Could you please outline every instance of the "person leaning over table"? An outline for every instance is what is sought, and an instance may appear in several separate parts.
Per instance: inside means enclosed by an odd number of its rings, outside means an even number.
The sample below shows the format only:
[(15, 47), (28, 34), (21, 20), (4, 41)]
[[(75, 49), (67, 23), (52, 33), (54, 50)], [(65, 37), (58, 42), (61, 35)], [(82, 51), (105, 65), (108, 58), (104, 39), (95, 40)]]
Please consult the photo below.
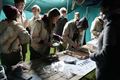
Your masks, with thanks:
[(65, 25), (62, 36), (63, 38), (63, 45), (67, 46), (66, 47), (66, 49), (75, 49), (80, 48), (81, 42), (83, 35), (83, 31), (85, 30), (84, 26), (81, 26), (80, 21), (80, 16), (79, 12), (75, 12), (74, 19), (70, 21), (68, 21)]
[(120, 53), (119, 55), (120, 45), (120, 30), (119, 32), (120, 24), (120, 5), (119, 1), (111, 0), (103, 0), (101, 6), (101, 7), (103, 14), (105, 14), (107, 22), (104, 26), (104, 28), (102, 32), (99, 37), (98, 42), (98, 46), (97, 50), (93, 53), (90, 53), (89, 57), (94, 61), (96, 62), (96, 80), (119, 80), (120, 78), (119, 76), (120, 72), (119, 57)]
[(18, 9), (10, 5), (4, 5), (3, 8), (3, 10), (6, 16), (6, 19), (1, 21), (0, 24), (0, 48), (1, 64), (5, 66), (6, 66), (8, 71), (12, 69), (10, 68), (14, 65), (15, 65), (21, 61), (22, 61), (22, 57), (21, 54), (22, 56), (21, 52), (22, 53), (21, 49), (21, 45), (29, 43), (30, 39), (30, 35), (29, 34), (23, 26), (18, 23), (16, 19), (20, 13), (19, 13)]
[(99, 36), (103, 29), (104, 19), (103, 21), (104, 15), (100, 10), (99, 16), (96, 17), (92, 23), (90, 31), (91, 33), (91, 39), (98, 39)]
[(54, 27), (56, 26), (56, 23), (60, 15), (59, 10), (56, 8), (52, 8), (54, 9), (49, 10), (48, 15), (43, 16), (43, 18), (41, 19), (39, 18), (35, 20), (35, 22), (34, 29), (30, 31), (32, 31), (31, 36), (32, 34), (32, 37), (30, 51), (31, 52), (30, 59), (32, 60), (39, 59), (43, 59), (44, 61), (47, 60), (50, 54), (50, 50), (51, 42), (53, 34)]

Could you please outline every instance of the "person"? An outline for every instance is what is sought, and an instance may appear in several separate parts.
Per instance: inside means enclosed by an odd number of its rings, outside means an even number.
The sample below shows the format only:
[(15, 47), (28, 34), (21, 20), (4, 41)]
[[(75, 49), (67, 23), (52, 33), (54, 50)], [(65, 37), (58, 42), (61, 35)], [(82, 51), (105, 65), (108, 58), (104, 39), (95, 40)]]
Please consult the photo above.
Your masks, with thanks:
[(19, 17), (17, 19), (18, 22), (20, 22), (20, 24), (26, 28), (29, 27), (26, 25), (28, 25), (24, 11), (26, 0), (14, 0), (15, 7), (17, 8), (20, 13)]
[(52, 37), (54, 28), (58, 19), (60, 15), (59, 10), (56, 8), (51, 9), (48, 13), (49, 14), (42, 17), (44, 18), (40, 19), (40, 18), (37, 20), (35, 22), (36, 26), (35, 24), (32, 34), (31, 46), (30, 50), (31, 54), (30, 59), (32, 60), (36, 59), (40, 59), (47, 60), (50, 54), (49, 55), (50, 51), (51, 39)]
[(11, 70), (11, 67), (17, 64), (22, 61), (21, 52), (21, 45), (28, 43), (29, 43), (30, 39), (30, 35), (29, 34), (24, 27), (19, 24), (16, 19), (20, 13), (19, 13), (18, 9), (17, 9), (14, 7), (10, 5), (4, 5), (3, 8), (3, 10), (6, 16), (6, 19), (1, 21), (0, 24), (0, 50), (1, 60), (1, 64), (7, 67), (7, 71)]
[(119, 54), (120, 46), (119, 48), (120, 42), (120, 33), (119, 29), (120, 25), (120, 5), (119, 7), (120, 3), (118, 1), (112, 0), (103, 0), (102, 2), (101, 9), (103, 13), (104, 14), (105, 14), (107, 22), (108, 23), (104, 24), (104, 28), (102, 32), (99, 37), (98, 46), (97, 51), (94, 52), (89, 55), (92, 60), (96, 62), (96, 80), (119, 80), (120, 66), (119, 64), (118, 66), (119, 60)]
[(40, 7), (38, 5), (34, 5), (32, 8), (32, 12), (34, 16), (32, 18), (30, 21), (30, 26), (31, 34), (32, 38), (30, 46), (30, 60), (32, 60), (40, 58), (42, 55), (43, 57), (43, 53), (44, 55), (47, 47), (48, 46), (44, 44), (46, 43), (47, 44), (44, 40), (46, 40), (47, 42), (48, 38), (48, 37), (46, 29), (43, 27), (45, 26), (43, 21), (41, 20), (41, 16), (39, 15), (41, 11)]
[(30, 19), (29, 24), (29, 28), (31, 32), (29, 33), (32, 34), (33, 32), (33, 30), (36, 24), (35, 24), (37, 20), (41, 20), (41, 15), (40, 17), (41, 9), (38, 5), (34, 5), (32, 8), (33, 17)]
[[(17, 8), (20, 13), (19, 17), (17, 17), (17, 21), (25, 28), (26, 28), (26, 29), (30, 34), (30, 31), (28, 27), (29, 23), (27, 19), (26, 18), (24, 11), (26, 0), (14, 0), (15, 7)], [(25, 45), (22, 45), (22, 56), (24, 62), (26, 58), (27, 48), (27, 44), (23, 44)]]
[(102, 31), (103, 29), (104, 20), (103, 22), (104, 15), (101, 11), (99, 14), (100, 15), (96, 17), (92, 23), (90, 31), (91, 33), (91, 39), (97, 39)]
[(68, 21), (65, 25), (62, 36), (63, 38), (63, 44), (66, 48), (71, 50), (74, 49), (78, 49), (80, 47), (82, 38), (83, 36), (84, 27), (83, 26), (79, 26), (80, 24), (79, 25), (80, 21), (79, 23), (80, 19), (80, 15), (79, 12), (75, 12), (74, 19), (70, 21)]
[(67, 19), (66, 17), (67, 11), (65, 7), (61, 7), (63, 8), (59, 8), (61, 9), (59, 10), (61, 15), (57, 22), (57, 26), (55, 32), (57, 35), (62, 36), (62, 31), (63, 33), (64, 26), (68, 20)]

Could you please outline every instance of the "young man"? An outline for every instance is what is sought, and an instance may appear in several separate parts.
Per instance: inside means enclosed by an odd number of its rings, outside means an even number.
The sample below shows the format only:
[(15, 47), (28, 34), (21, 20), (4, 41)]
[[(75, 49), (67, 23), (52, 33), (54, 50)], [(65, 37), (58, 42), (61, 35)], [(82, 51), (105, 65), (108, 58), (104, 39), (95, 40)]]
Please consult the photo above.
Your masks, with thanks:
[(97, 39), (102, 31), (103, 29), (104, 19), (103, 21), (104, 15), (101, 11), (99, 14), (100, 15), (96, 17), (92, 23), (90, 31), (91, 33), (91, 39)]
[[(26, 19), (26, 15), (25, 17), (24, 11), (26, 0), (14, 0), (15, 7), (17, 8), (20, 13), (18, 19), (17, 17), (17, 22), (18, 22), (26, 29), (27, 29), (28, 32), (30, 32), (28, 28), (27, 28), (29, 24), (27, 20)], [(24, 62), (26, 58), (27, 48), (27, 44), (23, 44), (25, 45), (22, 45), (22, 54), (23, 60)]]
[(57, 28), (56, 26), (55, 32), (57, 35), (62, 36), (62, 33), (65, 25), (67, 21), (68, 21), (66, 17), (67, 13), (67, 12), (66, 8), (63, 7), (59, 10), (61, 15), (57, 22)]
[(24, 27), (17, 22), (16, 19), (20, 13), (19, 13), (18, 9), (17, 9), (14, 7), (9, 5), (5, 5), (4, 7), (3, 5), (3, 10), (7, 18), (1, 22), (0, 23), (0, 48), (1, 62), (3, 66), (4, 64), (7, 68), (7, 70), (11, 69), (12, 66), (17, 64), (18, 63), (22, 60), (21, 53), (22, 52), (21, 49), (21, 45), (29, 43), (30, 39), (30, 36)]
[(75, 12), (74, 19), (70, 21), (68, 21), (65, 25), (62, 36), (63, 38), (63, 40), (64, 44), (62, 44), (66, 46), (66, 48), (71, 49), (76, 49), (80, 47), (81, 43), (81, 42), (83, 35), (84, 28), (81, 27), (83, 26), (79, 26), (80, 24), (79, 23), (80, 19), (80, 15), (79, 12)]

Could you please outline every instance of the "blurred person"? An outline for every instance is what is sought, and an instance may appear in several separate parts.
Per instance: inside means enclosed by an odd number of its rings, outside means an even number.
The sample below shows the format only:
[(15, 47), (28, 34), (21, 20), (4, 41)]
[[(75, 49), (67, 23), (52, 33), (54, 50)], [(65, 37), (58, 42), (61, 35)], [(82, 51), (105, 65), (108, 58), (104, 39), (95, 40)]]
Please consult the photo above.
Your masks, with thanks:
[[(14, 0), (15, 7), (17, 8), (20, 13), (18, 18), (17, 16), (17, 20), (25, 29), (26, 27), (26, 29), (30, 34), (30, 31), (28, 27), (29, 26), (29, 22), (26, 18), (24, 11), (25, 6), (26, 2), (26, 0)], [(27, 48), (27, 44), (23, 44), (25, 45), (22, 45), (22, 54), (23, 60), (24, 62), (26, 58)]]
[(69, 50), (73, 49), (77, 49), (80, 48), (81, 44), (81, 41), (83, 36), (83, 32), (85, 29), (82, 25), (81, 27), (80, 20), (80, 13), (79, 12), (75, 12), (74, 17), (74, 19), (70, 21), (68, 21), (65, 25), (62, 36), (63, 38), (63, 43), (64, 41), (63, 45), (65, 45), (67, 49), (71, 49)]
[(119, 29), (120, 25), (120, 8), (119, 4), (120, 5), (119, 1), (111, 0), (103, 0), (101, 5), (101, 9), (103, 13), (104, 15), (105, 13), (106, 18), (104, 18), (108, 21), (104, 24), (104, 28), (102, 32), (99, 37), (98, 42), (98, 46), (97, 50), (93, 53), (89, 53), (91, 54), (89, 55), (92, 60), (96, 62), (96, 80), (119, 80), (120, 66), (118, 65), (119, 63), (119, 54), (120, 46), (119, 48), (120, 42), (120, 33)]
[(21, 61), (22, 61), (21, 50), (21, 45), (28, 43), (29, 43), (30, 39), (30, 36), (24, 27), (18, 23), (16, 19), (19, 15), (20, 14), (17, 8), (14, 7), (10, 5), (4, 5), (3, 8), (3, 10), (6, 16), (6, 19), (1, 21), (0, 24), (0, 47), (1, 63), (2, 65), (6, 66), (8, 71), (12, 69), (10, 68), (15, 65)]
[(42, 21), (40, 18), (36, 19), (35, 24), (37, 25), (35, 26), (34, 27), (34, 28), (32, 32), (31, 49), (30, 47), (31, 55), (31, 60), (41, 58), (39, 59), (47, 60), (50, 54), (51, 39), (52, 39), (54, 29), (56, 25), (56, 23), (59, 18), (60, 14), (58, 9), (56, 8), (52, 8), (54, 9), (49, 10), (48, 15), (44, 15), (42, 19)]
[(59, 8), (61, 9), (59, 10), (61, 15), (57, 22), (57, 26), (55, 30), (55, 33), (60, 36), (62, 36), (62, 33), (65, 25), (67, 21), (68, 21), (66, 17), (67, 13), (67, 11), (65, 7), (61, 7), (63, 8)]
[(91, 33), (91, 39), (97, 39), (102, 31), (103, 29), (104, 19), (103, 21), (104, 15), (101, 11), (99, 14), (100, 15), (96, 17), (92, 23), (90, 31)]
[(30, 21), (30, 26), (31, 34), (32, 38), (30, 46), (30, 60), (32, 60), (40, 58), (42, 55), (42, 58), (45, 53), (47, 47), (48, 46), (44, 44), (48, 44), (44, 41), (49, 39), (48, 38), (47, 32), (45, 28), (45, 26), (43, 20), (41, 20), (41, 18), (40, 14), (41, 10), (39, 6), (38, 5), (34, 5), (32, 8), (33, 17), (32, 18)]

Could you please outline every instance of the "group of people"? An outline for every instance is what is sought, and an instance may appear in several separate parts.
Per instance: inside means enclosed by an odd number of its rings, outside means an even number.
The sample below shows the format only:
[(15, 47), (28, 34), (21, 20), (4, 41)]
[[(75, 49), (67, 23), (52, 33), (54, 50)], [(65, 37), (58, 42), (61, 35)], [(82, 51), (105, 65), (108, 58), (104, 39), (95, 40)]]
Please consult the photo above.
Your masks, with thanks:
[[(15, 6), (9, 5), (4, 5), (3, 8), (4, 14), (5, 12), (6, 19), (1, 21), (0, 24), (0, 52), (1, 64), (7, 66), (9, 71), (10, 67), (14, 65), (15, 65), (21, 61), (25, 61), (28, 44), (29, 44), (30, 54), (30, 60), (38, 59), (41, 58), (41, 60), (47, 60), (50, 54), (50, 48), (52, 45), (52, 40), (55, 39), (63, 42), (62, 44), (65, 49), (73, 50), (74, 49), (79, 49), (84, 43), (84, 38), (85, 31), (88, 27), (88, 22), (85, 16), (81, 20), (80, 18), (80, 14), (79, 12), (75, 12), (74, 17), (75, 18), (69, 21), (68, 21), (66, 17), (67, 12), (66, 8), (61, 8), (59, 11), (57, 8), (53, 8), (47, 12), (48, 13), (42, 16), (40, 15), (41, 11), (41, 9), (38, 5), (34, 5), (32, 8), (33, 17), (28, 21), (26, 19), (23, 11), (25, 6), (25, 0), (14, 0), (15, 4)], [(96, 76), (97, 80), (118, 80), (119, 78), (119, 72), (120, 72), (118, 64), (119, 58), (119, 53), (118, 55), (119, 50), (120, 40), (119, 28), (120, 24), (120, 12), (119, 1), (117, 4), (115, 1), (111, 0), (103, 0), (101, 6), (100, 15), (97, 17), (95, 19), (92, 23), (91, 30), (91, 39), (98, 39), (98, 49), (94, 53), (90, 53), (89, 56), (93, 61), (95, 61), (97, 66), (96, 71)]]
[(53, 40), (61, 41), (64, 48), (65, 49), (75, 49), (80, 47), (81, 45), (81, 41), (83, 37), (83, 31), (87, 28), (83, 28), (85, 27), (81, 25), (80, 20), (80, 14), (79, 12), (75, 12), (74, 19), (70, 21), (68, 21), (66, 17), (67, 13), (67, 12), (66, 8), (62, 7), (59, 11), (58, 8), (53, 8), (46, 13), (48, 14), (44, 14), (42, 17), (40, 14), (42, 10), (41, 9), (38, 5), (34, 5), (32, 8), (33, 17), (29, 20), (26, 19), (24, 12), (25, 2), (26, 4), (25, 0), (14, 0), (15, 4), (14, 6), (10, 5), (4, 5), (3, 8), (3, 12), (5, 13), (6, 19), (2, 20), (0, 23), (0, 50), (1, 64), (6, 66), (7, 68), (8, 66), (8, 71), (11, 67), (11, 66), (15, 65), (21, 61), (25, 61), (28, 48), (29, 48), (30, 52), (30, 60), (38, 59), (45, 60), (49, 59), (50, 55), (50, 47), (53, 46)]

